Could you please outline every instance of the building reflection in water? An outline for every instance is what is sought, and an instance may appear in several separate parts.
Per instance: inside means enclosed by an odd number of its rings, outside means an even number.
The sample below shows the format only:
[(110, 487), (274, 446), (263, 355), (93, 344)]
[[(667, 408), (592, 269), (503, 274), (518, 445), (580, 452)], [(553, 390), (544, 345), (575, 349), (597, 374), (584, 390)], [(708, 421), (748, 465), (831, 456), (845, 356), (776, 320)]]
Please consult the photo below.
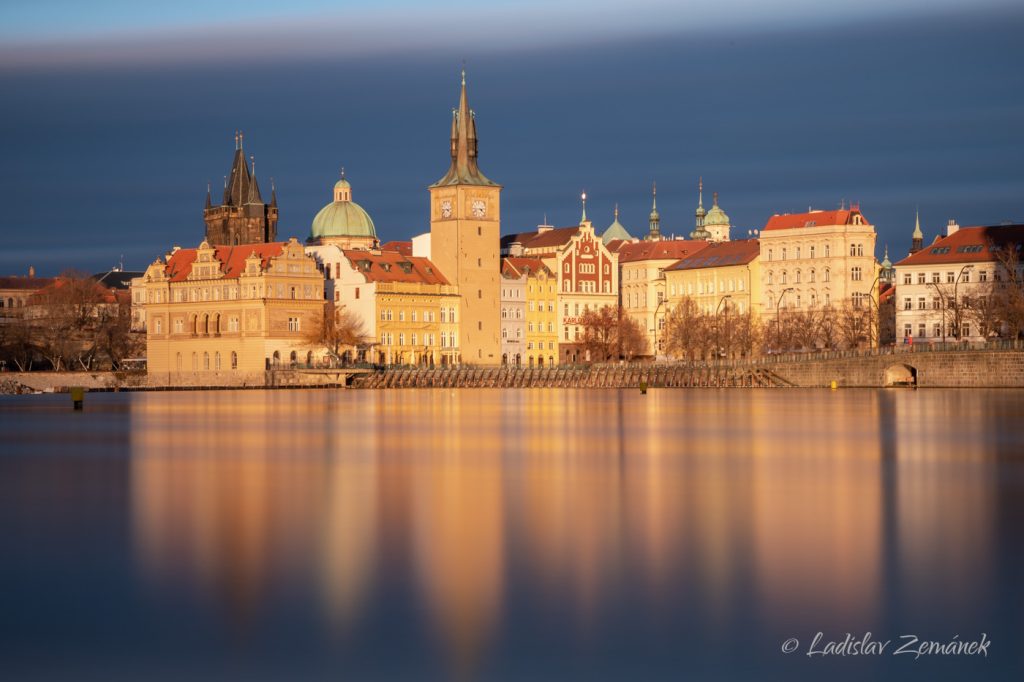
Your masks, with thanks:
[(967, 609), (994, 550), (991, 468), (985, 467), (984, 418), (973, 419), (972, 449), (959, 460), (942, 415), (967, 405), (936, 404), (923, 393), (760, 391), (555, 391), (299, 391), (133, 395), (132, 509), (138, 558), (146, 575), (159, 589), (181, 586), (226, 609), (241, 627), (264, 615), (275, 594), (304, 589), (332, 632), (347, 638), (372, 616), (380, 596), (412, 586), (416, 593), (404, 616), (439, 643), (457, 677), (478, 675), (506, 625), (510, 600), (533, 617), (570, 618), (562, 637), (596, 638), (613, 625), (626, 594), (654, 625), (686, 614), (707, 637), (722, 641), (754, 617), (773, 630), (878, 627), (892, 598), (914, 606), (949, 583), (965, 584), (959, 598)]

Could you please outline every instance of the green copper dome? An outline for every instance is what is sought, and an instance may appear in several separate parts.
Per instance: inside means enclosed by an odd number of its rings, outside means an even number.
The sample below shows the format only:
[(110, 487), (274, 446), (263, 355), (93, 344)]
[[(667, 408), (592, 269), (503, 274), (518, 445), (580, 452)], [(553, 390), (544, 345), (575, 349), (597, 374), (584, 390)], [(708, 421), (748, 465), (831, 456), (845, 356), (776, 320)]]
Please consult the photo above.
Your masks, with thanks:
[(338, 237), (370, 237), (376, 239), (376, 235), (374, 223), (366, 211), (359, 205), (351, 200), (351, 184), (343, 177), (334, 186), (334, 201), (320, 210), (312, 222), (311, 239)]
[(731, 226), (729, 216), (718, 206), (717, 191), (714, 195), (712, 208), (707, 211), (704, 222), (705, 226)]
[(624, 226), (618, 221), (618, 208), (616, 204), (614, 215), (614, 221), (604, 232), (601, 237), (602, 241), (605, 245), (614, 240), (621, 240), (630, 241), (632, 237)]

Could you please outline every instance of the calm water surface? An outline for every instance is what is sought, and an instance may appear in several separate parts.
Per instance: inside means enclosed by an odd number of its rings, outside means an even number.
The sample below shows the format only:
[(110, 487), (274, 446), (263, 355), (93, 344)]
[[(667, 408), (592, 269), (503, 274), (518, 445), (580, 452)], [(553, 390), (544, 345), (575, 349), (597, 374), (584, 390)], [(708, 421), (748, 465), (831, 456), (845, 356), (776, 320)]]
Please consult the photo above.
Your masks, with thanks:
[[(1024, 667), (1024, 431), (1024, 391), (726, 390), (480, 390), (200, 392), (87, 395), (85, 413), (72, 413), (67, 395), (0, 398), (0, 678), (41, 680), (284, 679), (367, 680), (1018, 679)], [(991, 642), (988, 658), (891, 656), (904, 634), (942, 641), (979, 638), (984, 631)], [(894, 640), (885, 656), (827, 657), (805, 655), (818, 631), (829, 641), (871, 632), (874, 640)], [(796, 653), (781, 653), (784, 640), (798, 638)]]

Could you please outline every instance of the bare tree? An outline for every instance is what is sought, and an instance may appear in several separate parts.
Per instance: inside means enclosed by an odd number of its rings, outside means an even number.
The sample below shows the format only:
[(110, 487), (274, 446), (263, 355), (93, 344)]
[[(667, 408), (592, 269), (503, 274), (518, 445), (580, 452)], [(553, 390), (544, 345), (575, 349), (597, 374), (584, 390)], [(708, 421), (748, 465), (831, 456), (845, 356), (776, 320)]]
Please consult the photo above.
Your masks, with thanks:
[(336, 307), (333, 302), (326, 302), (321, 315), (304, 336), (304, 341), (310, 345), (322, 347), (336, 360), (341, 360), (342, 354), (342, 349), (349, 347), (355, 349), (367, 342), (368, 336), (362, 319), (352, 311), (345, 307)]
[(696, 302), (691, 297), (685, 297), (667, 314), (664, 332), (665, 338), (665, 348), (668, 354), (678, 358), (695, 359), (703, 359), (707, 350), (711, 336), (711, 325), (707, 315), (701, 312)]
[(1022, 270), (1021, 255), (1022, 245), (1015, 242), (999, 245), (990, 245), (990, 251), (996, 255), (996, 284), (994, 294), (999, 312), (1001, 335), (1013, 339), (1019, 338), (1024, 330), (1024, 274)]
[(845, 301), (838, 312), (838, 317), (840, 337), (844, 346), (849, 349), (855, 349), (866, 343), (870, 342), (872, 331), (872, 321), (873, 317), (870, 305), (856, 305), (851, 301)]
[(33, 295), (25, 313), (41, 351), (55, 370), (71, 369), (76, 365), (85, 370), (91, 369), (97, 350), (96, 337), (104, 304), (109, 304), (107, 291), (88, 276), (74, 271), (68, 271), (57, 278), (54, 283)]
[(618, 336), (617, 332), (619, 323), (617, 310), (611, 306), (604, 306), (600, 308), (586, 310), (580, 319), (580, 323), (583, 328), (583, 335), (582, 344), (591, 362), (604, 362), (618, 356)]
[(644, 355), (648, 352), (648, 343), (642, 327), (638, 320), (628, 315), (622, 315), (618, 322), (617, 329), (618, 351), (621, 357), (628, 361), (637, 356)]

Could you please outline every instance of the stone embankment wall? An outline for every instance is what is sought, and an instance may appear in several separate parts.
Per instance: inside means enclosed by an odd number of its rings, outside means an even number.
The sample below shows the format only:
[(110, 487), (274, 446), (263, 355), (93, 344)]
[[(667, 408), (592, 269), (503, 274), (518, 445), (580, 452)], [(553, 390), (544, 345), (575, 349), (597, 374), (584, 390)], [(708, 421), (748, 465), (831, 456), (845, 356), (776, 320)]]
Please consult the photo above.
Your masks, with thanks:
[(143, 372), (8, 372), (0, 373), (0, 394), (14, 394), (44, 392), (65, 392), (71, 387), (81, 386), (89, 390), (136, 390), (228, 388), (302, 387), (333, 386), (345, 385), (348, 379), (344, 374), (325, 372), (320, 373), (278, 370), (273, 371), (249, 373), (243, 372), (210, 372), (199, 374), (184, 373), (170, 376), (148, 376)]
[(1024, 387), (1024, 351), (947, 351), (941, 352), (884, 354), (825, 359), (812, 359), (767, 363), (760, 365), (796, 386), (805, 387), (827, 387), (835, 380), (840, 387), (879, 387), (900, 383), (913, 376), (918, 387)]

